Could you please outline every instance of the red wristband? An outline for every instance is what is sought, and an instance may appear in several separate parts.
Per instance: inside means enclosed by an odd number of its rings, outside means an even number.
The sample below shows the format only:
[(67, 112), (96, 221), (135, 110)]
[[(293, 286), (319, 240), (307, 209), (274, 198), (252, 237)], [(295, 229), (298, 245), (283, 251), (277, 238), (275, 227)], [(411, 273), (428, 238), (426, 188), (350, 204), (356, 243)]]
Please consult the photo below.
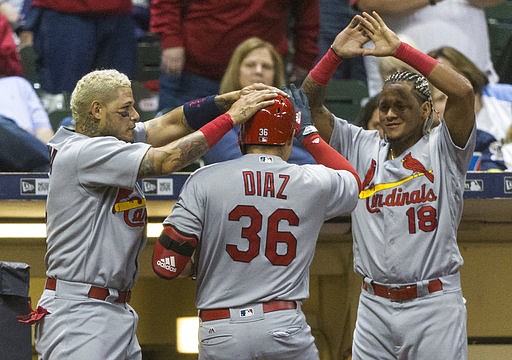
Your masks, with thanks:
[(326, 86), (330, 79), (341, 63), (342, 59), (336, 54), (331, 47), (326, 53), (310, 72), (310, 78), (319, 85)]
[(234, 125), (231, 116), (226, 113), (219, 116), (212, 121), (206, 124), (199, 129), (204, 135), (208, 144), (209, 149), (214, 145), (230, 130), (234, 127)]
[(317, 163), (336, 170), (345, 170), (351, 172), (357, 181), (359, 190), (362, 189), (359, 176), (357, 172), (347, 159), (329, 145), (320, 137), (318, 133), (312, 133), (304, 138), (302, 143), (304, 147), (313, 157)]
[(429, 56), (409, 45), (407, 43), (401, 42), (394, 55), (396, 58), (403, 61), (417, 70), (426, 77), (428, 77), (438, 63), (439, 61)]

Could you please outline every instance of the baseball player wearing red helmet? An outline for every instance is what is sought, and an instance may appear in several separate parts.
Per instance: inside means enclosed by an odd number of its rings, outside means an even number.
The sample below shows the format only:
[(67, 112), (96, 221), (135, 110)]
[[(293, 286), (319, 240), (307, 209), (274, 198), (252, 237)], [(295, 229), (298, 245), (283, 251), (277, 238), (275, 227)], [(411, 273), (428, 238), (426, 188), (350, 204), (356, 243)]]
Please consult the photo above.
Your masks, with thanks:
[[(306, 98), (298, 89), (293, 88), (289, 91), (299, 113), (288, 99), (279, 97), (268, 107), (259, 111), (249, 122), (241, 127), (240, 146), (244, 154), (241, 158), (215, 164), (199, 169), (189, 177), (172, 212), (164, 221), (164, 230), (156, 243), (153, 258), (153, 270), (163, 278), (174, 278), (179, 275), (195, 251), (194, 273), (197, 278), (197, 305), (200, 320), (199, 339), (199, 359), (318, 359), (318, 352), (309, 326), (301, 309), (301, 302), (309, 296), (309, 270), (320, 228), (325, 220), (352, 210), (357, 201), (359, 179), (353, 168), (342, 156), (320, 139), (312, 125)], [(330, 162), (331, 168), (321, 165), (296, 165), (285, 162), (291, 152), (293, 136), (298, 131), (299, 138), (318, 162)], [(299, 129), (300, 116), (305, 120)]]
[[(353, 246), (355, 271), (363, 278), (352, 350), (354, 360), (440, 359), (463, 360), (467, 358), (466, 312), (460, 284), (459, 268), (463, 261), (457, 245), (457, 229), (461, 218), (465, 175), (475, 146), (474, 94), (470, 83), (455, 71), (401, 41), (386, 25), (377, 13), (356, 15), (351, 23), (338, 34), (330, 50), (310, 73), (302, 86), (308, 96), (315, 122), (323, 137), (330, 140), (330, 144), (351, 161), (364, 181), (356, 209), (352, 213)], [(385, 135), (383, 140), (377, 131), (367, 131), (334, 116), (323, 105), (323, 92), (332, 73), (343, 59), (359, 55), (394, 56), (415, 68), (419, 72), (399, 71), (393, 74), (385, 81), (379, 103), (379, 116)], [(448, 96), (445, 118), (435, 127), (429, 81)], [(368, 48), (362, 46), (371, 39), (374, 45)]]

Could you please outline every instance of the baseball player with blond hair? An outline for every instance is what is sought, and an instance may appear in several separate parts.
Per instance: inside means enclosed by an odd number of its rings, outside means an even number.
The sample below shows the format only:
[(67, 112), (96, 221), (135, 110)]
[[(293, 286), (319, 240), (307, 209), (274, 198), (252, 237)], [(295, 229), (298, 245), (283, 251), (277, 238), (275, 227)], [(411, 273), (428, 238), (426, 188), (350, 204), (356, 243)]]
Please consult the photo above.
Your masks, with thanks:
[[(197, 277), (197, 294), (196, 305), (199, 310), (199, 359), (242, 359), (310, 360), (320, 358), (310, 328), (301, 309), (301, 302), (309, 297), (309, 270), (321, 226), (325, 220), (352, 210), (356, 204), (359, 187), (359, 178), (350, 164), (320, 138), (314, 127), (310, 126), (311, 118), (305, 95), (293, 87), (289, 90), (294, 107), (287, 98), (277, 97), (272, 105), (257, 112), (252, 119), (241, 127), (240, 146), (244, 157), (207, 166), (198, 170), (189, 177), (172, 212), (164, 221), (164, 230), (156, 243), (153, 258), (153, 268), (158, 275), (172, 279), (179, 275), (195, 251), (195, 273)], [(291, 152), (293, 137), (297, 130), (295, 107), (304, 120), (298, 134), (305, 147), (321, 165), (297, 165), (286, 162)]]
[[(353, 360), (427, 360), (436, 359), (465, 360), (467, 356), (466, 311), (461, 289), (459, 269), (463, 261), (457, 245), (457, 231), (463, 208), (464, 180), (475, 144), (474, 94), (470, 83), (454, 70), (401, 41), (386, 25), (377, 13), (356, 15), (351, 23), (336, 36), (331, 48), (311, 71), (302, 86), (308, 97), (315, 122), (322, 136), (352, 163), (363, 180), (362, 189), (356, 209), (352, 213), (354, 269), (363, 279), (352, 349)], [(379, 102), (379, 119), (384, 131), (384, 139), (375, 131), (364, 130), (334, 116), (323, 104), (323, 93), (330, 78), (342, 59), (354, 56), (393, 56), (405, 62), (419, 72), (401, 71), (394, 73), (385, 81)], [(435, 126), (429, 82), (448, 96), (444, 118), (439, 125)], [(373, 41), (374, 47), (363, 47), (369, 40)]]
[[(257, 84), (238, 92), (201, 99), (188, 103), (160, 117), (144, 122), (139, 122), (139, 115), (135, 109), (131, 83), (127, 76), (115, 70), (98, 70), (87, 74), (78, 82), (71, 96), (71, 107), (77, 130), (61, 127), (50, 141), (51, 166), (46, 207), (47, 219), (46, 284), (37, 309), (24, 321), (28, 323), (35, 323), (35, 346), (40, 360), (83, 360), (94, 359), (109, 360), (142, 359), (141, 350), (136, 335), (138, 317), (135, 311), (128, 303), (138, 270), (138, 257), (146, 242), (146, 200), (137, 180), (145, 177), (164, 175), (179, 170), (201, 155), (235, 125), (244, 122), (260, 109), (272, 103), (277, 94), (287, 95), (278, 89)], [(226, 104), (228, 108), (226, 113), (217, 106)]]

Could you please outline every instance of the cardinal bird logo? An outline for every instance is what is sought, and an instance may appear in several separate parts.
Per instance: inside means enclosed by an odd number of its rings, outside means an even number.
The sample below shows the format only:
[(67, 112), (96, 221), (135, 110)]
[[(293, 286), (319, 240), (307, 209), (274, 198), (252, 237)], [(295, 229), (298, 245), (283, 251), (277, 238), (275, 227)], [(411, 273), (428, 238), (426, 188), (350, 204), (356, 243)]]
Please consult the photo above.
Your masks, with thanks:
[(402, 160), (403, 166), (403, 167), (416, 173), (422, 174), (429, 179), (429, 180), (432, 184), (434, 181), (434, 176), (431, 171), (428, 171), (420, 161), (412, 157), (411, 153), (407, 153)]
[(376, 163), (375, 159), (372, 159), (371, 164), (365, 176), (364, 180), (362, 184), (362, 189), (366, 189), (370, 184), (375, 174)]

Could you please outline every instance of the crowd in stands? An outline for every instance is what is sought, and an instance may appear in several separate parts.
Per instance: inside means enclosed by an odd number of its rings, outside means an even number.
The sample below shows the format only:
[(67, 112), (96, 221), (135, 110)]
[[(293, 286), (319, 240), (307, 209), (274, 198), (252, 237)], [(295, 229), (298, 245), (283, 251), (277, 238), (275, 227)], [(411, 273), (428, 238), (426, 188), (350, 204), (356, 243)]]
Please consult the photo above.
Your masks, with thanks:
[(10, 19), (0, 13), (0, 45), (1, 49), (0, 66), (0, 171), (49, 171), (49, 157), (46, 144), (53, 135), (53, 130), (46, 112), (39, 97), (31, 84), (22, 76), (23, 70), (12, 26), (16, 19), (13, 15)]
[[(0, 121), (2, 132), (0, 171), (47, 171), (49, 161), (45, 145), (59, 124), (49, 120), (50, 105), (43, 95), (57, 96), (70, 93), (81, 76), (96, 68), (115, 68), (137, 81), (137, 45), (148, 38), (157, 39), (161, 47), (160, 75), (151, 89), (158, 97), (158, 112), (165, 112), (192, 99), (241, 88), (245, 81), (266, 83), (281, 86), (291, 83), (300, 84), (308, 72), (329, 47), (337, 34), (357, 12), (377, 10), (394, 31), (416, 47), (443, 62), (447, 62), (469, 79), (475, 89), (478, 138), (476, 151), (480, 160), (473, 170), (492, 171), (512, 170), (512, 84), (501, 83), (491, 60), (491, 49), (485, 8), (502, 4), (508, 0), (437, 0), (418, 5), (414, 2), (377, 2), (369, 0), (335, 0), (285, 1), (257, 0), (247, 7), (245, 2), (233, 0), (192, 2), (188, 1), (174, 2), (159, 0), (92, 0), (77, 2), (65, 0), (0, 0), (0, 95)], [(332, 79), (356, 79), (366, 83), (370, 96), (364, 100), (356, 123), (365, 128), (378, 129), (378, 92), (384, 79), (394, 70), (408, 67), (393, 58), (358, 57), (344, 60)], [(206, 164), (240, 157), (237, 131), (233, 130), (203, 157)], [(25, 47), (32, 47), (36, 55), (34, 67), (37, 74), (37, 83), (32, 83), (25, 78), (19, 51)], [(289, 162), (301, 164), (315, 162), (297, 143)], [(443, 94), (433, 88), (435, 107), (440, 121), (443, 116)], [(72, 124), (70, 116), (63, 118), (65, 124)], [(244, 68), (251, 71), (244, 80)]]

